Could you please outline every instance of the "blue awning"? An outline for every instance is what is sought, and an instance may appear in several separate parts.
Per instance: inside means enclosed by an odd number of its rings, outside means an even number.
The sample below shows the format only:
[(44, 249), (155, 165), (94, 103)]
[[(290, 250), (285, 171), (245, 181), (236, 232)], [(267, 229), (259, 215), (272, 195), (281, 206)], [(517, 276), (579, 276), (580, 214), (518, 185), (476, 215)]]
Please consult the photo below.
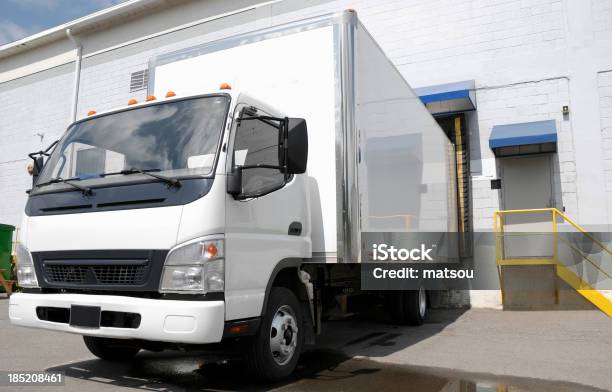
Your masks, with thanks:
[(490, 148), (494, 150), (498, 148), (515, 146), (545, 144), (557, 142), (557, 137), (556, 124), (554, 120), (547, 120), (534, 122), (499, 125), (493, 127), (489, 141)]
[(416, 88), (415, 92), (432, 114), (436, 115), (471, 111), (476, 109), (475, 88), (475, 80), (464, 81), (425, 87)]

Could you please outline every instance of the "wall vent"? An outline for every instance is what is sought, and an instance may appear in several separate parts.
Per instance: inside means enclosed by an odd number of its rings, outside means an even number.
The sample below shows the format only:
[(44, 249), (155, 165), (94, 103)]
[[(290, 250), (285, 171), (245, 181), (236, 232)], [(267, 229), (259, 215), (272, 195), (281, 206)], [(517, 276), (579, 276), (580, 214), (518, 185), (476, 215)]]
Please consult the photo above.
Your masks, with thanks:
[(148, 78), (148, 70), (144, 69), (139, 71), (133, 72), (130, 79), (130, 92), (142, 90), (147, 88)]

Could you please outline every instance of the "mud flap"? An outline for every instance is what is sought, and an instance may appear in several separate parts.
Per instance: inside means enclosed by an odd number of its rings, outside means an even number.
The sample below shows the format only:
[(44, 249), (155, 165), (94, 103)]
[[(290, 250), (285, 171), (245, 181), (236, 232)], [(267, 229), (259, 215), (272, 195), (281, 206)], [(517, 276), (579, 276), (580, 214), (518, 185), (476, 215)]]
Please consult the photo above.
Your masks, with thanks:
[(315, 328), (312, 321), (311, 312), (310, 306), (308, 302), (300, 301), (302, 314), (304, 315), (303, 319), (304, 335), (304, 344), (312, 345), (315, 344)]

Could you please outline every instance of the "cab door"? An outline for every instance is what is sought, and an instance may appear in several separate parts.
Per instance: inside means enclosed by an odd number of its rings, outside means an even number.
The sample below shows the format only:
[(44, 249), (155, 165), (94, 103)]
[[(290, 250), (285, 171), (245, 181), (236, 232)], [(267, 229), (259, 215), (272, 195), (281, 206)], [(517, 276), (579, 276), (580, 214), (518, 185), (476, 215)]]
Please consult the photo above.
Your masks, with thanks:
[[(266, 168), (245, 168), (242, 172), (242, 193), (236, 196), (226, 195), (226, 319), (230, 320), (261, 316), (266, 287), (275, 267), (283, 260), (311, 257), (310, 227), (306, 183), (303, 175), (286, 176), (280, 169)], [(228, 151), (227, 175), (231, 174), (233, 167), (259, 165), (280, 166), (279, 155), (280, 132), (273, 121), (253, 119), (253, 117), (270, 115), (250, 106), (238, 105)]]

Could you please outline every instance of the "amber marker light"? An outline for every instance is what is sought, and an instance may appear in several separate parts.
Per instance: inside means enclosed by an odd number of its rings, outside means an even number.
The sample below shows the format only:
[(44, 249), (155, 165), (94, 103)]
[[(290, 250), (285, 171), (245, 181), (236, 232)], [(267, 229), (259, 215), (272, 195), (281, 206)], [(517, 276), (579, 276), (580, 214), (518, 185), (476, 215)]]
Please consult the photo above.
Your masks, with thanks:
[(234, 325), (230, 327), (229, 328), (229, 332), (233, 334), (236, 334), (245, 333), (249, 331), (249, 326), (246, 324), (240, 324), (238, 325)]
[(148, 95), (146, 98), (146, 100), (147, 102), (156, 100), (156, 97), (153, 95)]
[(128, 105), (133, 105), (138, 103), (139, 102), (135, 99), (131, 99), (128, 101)]
[(231, 86), (227, 83), (222, 83), (219, 88), (221, 90), (231, 90)]
[(168, 91), (165, 96), (166, 98), (175, 97), (176, 95), (176, 93), (172, 91)]
[(97, 112), (93, 110), (89, 110), (91, 111), (88, 111), (87, 116), (91, 116), (96, 114)]
[(208, 257), (209, 258), (213, 258), (217, 256), (218, 254), (218, 250), (215, 244), (211, 243), (207, 246), (206, 251), (206, 253)]

